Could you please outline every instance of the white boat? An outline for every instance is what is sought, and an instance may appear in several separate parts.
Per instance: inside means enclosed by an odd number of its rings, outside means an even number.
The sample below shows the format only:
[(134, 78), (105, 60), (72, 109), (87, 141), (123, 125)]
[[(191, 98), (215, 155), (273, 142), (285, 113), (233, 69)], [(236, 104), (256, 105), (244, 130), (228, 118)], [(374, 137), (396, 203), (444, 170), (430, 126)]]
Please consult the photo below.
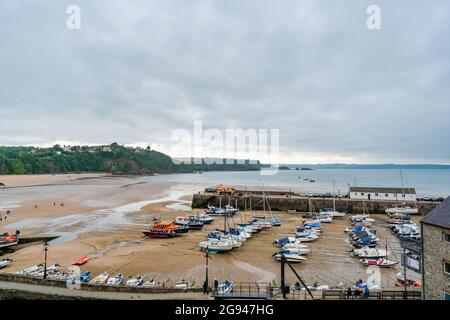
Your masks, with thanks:
[(207, 214), (203, 213), (202, 213), (197, 216), (197, 217), (199, 221), (204, 223), (205, 224), (209, 224), (213, 222), (214, 220), (215, 219)]
[(229, 251), (233, 249), (233, 243), (227, 239), (227, 240), (212, 239), (208, 239), (208, 240), (200, 242), (199, 245), (202, 250), (207, 250), (210, 252), (224, 252)]
[(157, 285), (156, 281), (154, 279), (150, 279), (150, 280), (145, 281), (142, 286), (144, 287), (148, 287), (153, 288), (151, 287), (156, 287)]
[(44, 265), (43, 264), (40, 264), (33, 266), (16, 272), (16, 274), (20, 274), (29, 275), (34, 273), (39, 272), (39, 271), (44, 269)]
[(311, 253), (311, 250), (307, 248), (302, 248), (297, 245), (291, 245), (289, 244), (284, 246), (280, 249), (285, 250), (287, 250), (295, 252), (297, 252), (301, 255), (307, 255)]
[(377, 259), (360, 259), (360, 261), (363, 265), (368, 266), (374, 265), (375, 266), (387, 268), (392, 267), (398, 264), (399, 262), (397, 261), (389, 260), (385, 258), (381, 258)]
[(418, 208), (412, 208), (408, 206), (396, 206), (398, 207), (394, 207), (386, 209), (385, 212), (388, 214), (394, 214), (398, 213), (403, 214), (418, 214)]
[(112, 277), (109, 278), (106, 283), (108, 285), (116, 286), (118, 285), (122, 285), (123, 283), (124, 278), (122, 274), (117, 274), (116, 276)]
[(321, 212), (318, 217), (318, 220), (322, 223), (331, 223), (333, 219), (333, 218), (330, 214), (323, 212)]
[(379, 258), (383, 258), (387, 256), (387, 254), (386, 250), (373, 248), (365, 247), (364, 248), (358, 249), (354, 249), (352, 253), (356, 256), (367, 259)]
[(233, 288), (235, 282), (226, 280), (225, 282), (219, 283), (217, 290), (218, 293), (221, 294), (226, 294), (231, 292)]
[(126, 286), (135, 287), (142, 286), (144, 282), (144, 278), (141, 276), (137, 275), (137, 276), (129, 278), (126, 283)]
[[(58, 264), (53, 264), (55, 265), (48, 266), (46, 271), (48, 276), (49, 275), (50, 275), (58, 273), (60, 271), (60, 267), (62, 267)], [(38, 273), (38, 276), (43, 276), (45, 270), (43, 270)]]
[(12, 259), (7, 259), (9, 258), (0, 260), (0, 268), (4, 268), (8, 266), (12, 263)]
[[(306, 261), (306, 258), (298, 254), (293, 253), (291, 254), (284, 254), (285, 259), (290, 262), (294, 263), (298, 263)], [(278, 253), (274, 255), (274, 258), (279, 261), (281, 261), (282, 257), (282, 254)]]
[(109, 274), (106, 272), (104, 272), (94, 278), (89, 282), (92, 284), (105, 284), (107, 281), (109, 277)]
[(368, 215), (366, 214), (358, 214), (350, 217), (350, 220), (353, 222), (359, 222), (363, 221), (368, 222), (374, 222), (375, 220)]
[(302, 242), (312, 242), (316, 240), (317, 238), (318, 240), (318, 236), (314, 235), (304, 235), (306, 236), (296, 237), (297, 241)]
[(175, 288), (179, 289), (183, 289), (185, 290), (189, 288), (190, 286), (190, 282), (188, 281), (183, 280), (176, 282)]
[(333, 218), (340, 217), (345, 217), (346, 213), (344, 212), (339, 212), (335, 210), (327, 208), (324, 209), (319, 212), (321, 213), (325, 213), (332, 216)]

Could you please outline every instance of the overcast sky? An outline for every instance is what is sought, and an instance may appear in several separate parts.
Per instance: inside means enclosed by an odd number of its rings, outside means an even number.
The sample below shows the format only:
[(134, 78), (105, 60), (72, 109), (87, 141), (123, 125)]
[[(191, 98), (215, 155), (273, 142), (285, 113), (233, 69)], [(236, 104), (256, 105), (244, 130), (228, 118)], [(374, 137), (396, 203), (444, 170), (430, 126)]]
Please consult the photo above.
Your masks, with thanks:
[[(450, 4), (448, 0), (422, 1), (280, 1), (242, 0), (190, 1), (142, 0), (125, 1), (71, 0), (1, 0), (0, 8), (0, 145), (51, 145), (55, 143), (78, 144), (101, 144), (115, 142), (134, 145), (148, 145), (171, 154), (171, 134), (177, 127), (192, 130), (194, 121), (201, 120), (205, 128), (280, 129), (281, 162), (318, 163), (343, 162), (366, 163), (450, 163)], [(366, 28), (367, 6), (377, 4), (381, 9), (381, 30), (371, 31)], [(81, 8), (81, 30), (68, 30), (66, 7), (75, 3)]]

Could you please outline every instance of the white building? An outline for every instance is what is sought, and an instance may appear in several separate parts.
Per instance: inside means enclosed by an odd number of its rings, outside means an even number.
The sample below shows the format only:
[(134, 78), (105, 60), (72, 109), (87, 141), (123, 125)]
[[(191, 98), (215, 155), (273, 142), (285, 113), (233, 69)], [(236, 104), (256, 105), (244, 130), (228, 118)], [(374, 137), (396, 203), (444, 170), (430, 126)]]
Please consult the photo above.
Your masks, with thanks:
[(398, 188), (376, 187), (353, 187), (353, 186), (349, 188), (349, 194), (351, 199), (376, 200), (406, 201), (416, 201), (416, 192), (415, 188)]

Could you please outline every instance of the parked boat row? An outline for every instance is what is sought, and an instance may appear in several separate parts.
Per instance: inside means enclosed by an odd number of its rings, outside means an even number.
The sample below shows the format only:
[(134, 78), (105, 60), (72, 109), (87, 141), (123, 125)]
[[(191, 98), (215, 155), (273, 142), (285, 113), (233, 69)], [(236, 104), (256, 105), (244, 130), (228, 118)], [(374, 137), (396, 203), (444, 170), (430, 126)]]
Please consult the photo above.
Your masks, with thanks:
[(420, 228), (415, 222), (411, 221), (411, 217), (409, 214), (397, 213), (392, 214), (388, 214), (389, 218), (387, 221), (387, 228), (389, 229), (401, 239), (404, 240), (421, 240)]
[(272, 228), (272, 227), (281, 225), (281, 221), (279, 218), (275, 219), (274, 218), (268, 219), (264, 217), (255, 217), (247, 223), (237, 224), (233, 223), (231, 227), (227, 222), (227, 216), (224, 216), (224, 229), (217, 229), (209, 233), (208, 234), (206, 240), (200, 242), (199, 246), (202, 251), (206, 251), (210, 253), (221, 253), (230, 251), (239, 248), (249, 239), (259, 232)]
[(151, 238), (169, 238), (186, 233), (191, 230), (201, 230), (205, 224), (209, 224), (213, 222), (214, 218), (209, 216), (205, 212), (196, 216), (180, 216), (176, 217), (175, 221), (163, 221), (155, 220), (150, 225), (148, 230), (144, 230), (143, 233), (146, 237)]
[(351, 226), (345, 229), (345, 231), (349, 236), (349, 243), (353, 248), (351, 255), (358, 258), (361, 264), (367, 266), (375, 266), (387, 268), (395, 266), (399, 261), (389, 260), (388, 257), (387, 242), (385, 250), (376, 248), (380, 242), (380, 240), (376, 235), (376, 229), (372, 228), (371, 226), (374, 221), (368, 214), (363, 214), (350, 217)]

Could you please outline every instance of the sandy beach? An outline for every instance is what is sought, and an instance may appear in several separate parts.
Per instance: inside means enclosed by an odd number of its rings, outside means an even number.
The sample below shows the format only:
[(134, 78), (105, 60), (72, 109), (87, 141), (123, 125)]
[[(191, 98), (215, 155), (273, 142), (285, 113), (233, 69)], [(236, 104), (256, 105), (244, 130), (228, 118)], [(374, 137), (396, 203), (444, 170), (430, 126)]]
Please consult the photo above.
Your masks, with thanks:
[[(193, 231), (172, 239), (144, 239), (142, 232), (154, 217), (173, 220), (177, 215), (197, 214), (189, 208), (192, 193), (199, 191), (207, 185), (191, 183), (162, 182), (158, 180), (124, 177), (91, 177), (82, 180), (76, 175), (65, 176), (40, 176), (38, 180), (30, 176), (10, 177), (9, 182), (23, 187), (0, 190), (0, 206), (3, 217), (6, 209), (11, 210), (11, 214), (0, 222), (0, 232), (20, 230), (24, 236), (59, 235), (59, 239), (51, 242), (48, 257), (49, 264), (59, 263), (64, 269), (71, 265), (72, 260), (88, 254), (91, 260), (80, 269), (96, 274), (107, 271), (111, 274), (121, 273), (127, 276), (139, 274), (170, 286), (182, 279), (189, 280), (200, 287), (205, 275), (205, 254), (199, 251), (198, 243), (203, 240), (208, 232), (223, 226), (223, 218), (217, 217), (213, 224), (206, 226), (202, 231)], [(277, 249), (271, 243), (276, 239), (293, 233), (296, 226), (302, 223), (301, 214), (290, 214), (282, 212), (273, 212), (283, 220), (282, 227), (274, 227), (251, 238), (240, 248), (229, 253), (213, 255), (209, 262), (210, 279), (217, 278), (245, 282), (279, 282), (280, 266), (271, 256)], [(308, 244), (312, 252), (307, 261), (295, 267), (304, 279), (311, 284), (315, 282), (332, 286), (345, 282), (352, 285), (358, 279), (368, 279), (367, 269), (349, 255), (349, 248), (344, 230), (349, 224), (348, 218), (342, 218), (324, 226), (324, 234), (318, 241)], [(43, 262), (42, 244), (34, 244), (2, 256), (13, 258), (13, 264), (1, 272), (13, 272)], [(386, 216), (377, 216), (375, 224), (382, 242), (389, 241), (390, 249), (399, 259), (400, 248), (397, 239), (384, 227)], [(381, 278), (383, 286), (392, 288), (394, 281), (397, 269), (382, 270)], [(247, 221), (254, 215), (261, 215), (261, 212), (244, 212), (234, 217), (235, 224)], [(287, 272), (287, 281), (296, 282), (292, 272)]]

